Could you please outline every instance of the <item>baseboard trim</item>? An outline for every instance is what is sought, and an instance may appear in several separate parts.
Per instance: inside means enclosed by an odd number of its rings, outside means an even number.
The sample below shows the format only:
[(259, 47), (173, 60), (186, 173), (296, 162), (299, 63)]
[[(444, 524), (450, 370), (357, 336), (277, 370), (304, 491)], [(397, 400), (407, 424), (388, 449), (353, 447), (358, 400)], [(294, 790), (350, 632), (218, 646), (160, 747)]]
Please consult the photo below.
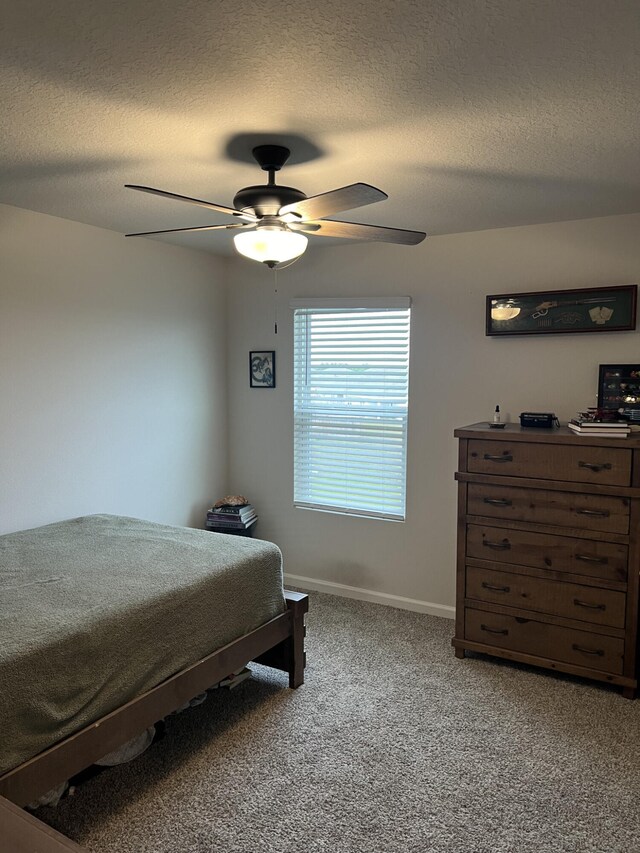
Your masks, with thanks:
[(287, 573), (284, 574), (285, 583), (308, 590), (322, 592), (348, 598), (381, 604), (407, 610), (450, 619), (455, 619), (455, 607), (427, 602), (410, 598), (368, 590), (338, 583), (319, 580)]

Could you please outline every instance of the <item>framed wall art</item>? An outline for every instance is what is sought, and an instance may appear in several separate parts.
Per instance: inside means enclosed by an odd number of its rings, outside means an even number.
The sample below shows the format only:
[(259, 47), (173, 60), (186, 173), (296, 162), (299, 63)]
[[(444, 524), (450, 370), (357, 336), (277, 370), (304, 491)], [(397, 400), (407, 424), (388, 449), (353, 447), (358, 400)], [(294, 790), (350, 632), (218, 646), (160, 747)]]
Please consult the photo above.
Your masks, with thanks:
[(486, 336), (546, 334), (634, 330), (636, 326), (637, 285), (492, 295), (486, 297)]
[(250, 363), (250, 387), (255, 388), (275, 388), (275, 351), (250, 351), (249, 357)]

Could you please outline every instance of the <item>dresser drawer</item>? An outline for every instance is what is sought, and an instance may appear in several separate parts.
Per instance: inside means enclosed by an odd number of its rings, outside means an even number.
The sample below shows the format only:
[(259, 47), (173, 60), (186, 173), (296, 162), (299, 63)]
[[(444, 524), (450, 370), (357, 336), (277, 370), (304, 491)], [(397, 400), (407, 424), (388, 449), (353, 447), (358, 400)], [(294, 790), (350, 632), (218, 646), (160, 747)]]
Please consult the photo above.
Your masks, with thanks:
[(540, 621), (522, 619), (511, 616), (467, 608), (465, 612), (465, 639), (475, 642), (586, 667), (621, 675), (623, 669), (624, 639), (551, 625)]
[(466, 570), (466, 598), (479, 601), (504, 605), (618, 628), (624, 628), (626, 599), (625, 593), (611, 590), (527, 576), (510, 572), (469, 566)]
[(497, 518), (587, 529), (614, 533), (629, 534), (629, 500), (625, 498), (512, 487), (469, 483), (468, 488), (467, 511), (469, 515), (479, 515)]
[(626, 581), (628, 550), (626, 545), (560, 536), (550, 535), (470, 523), (467, 527), (467, 556), (501, 563), (528, 566), (617, 581)]
[(631, 482), (631, 464), (632, 450), (616, 447), (607, 447), (559, 445), (473, 439), (468, 442), (467, 468), (469, 472), (498, 475), (622, 486), (629, 486)]

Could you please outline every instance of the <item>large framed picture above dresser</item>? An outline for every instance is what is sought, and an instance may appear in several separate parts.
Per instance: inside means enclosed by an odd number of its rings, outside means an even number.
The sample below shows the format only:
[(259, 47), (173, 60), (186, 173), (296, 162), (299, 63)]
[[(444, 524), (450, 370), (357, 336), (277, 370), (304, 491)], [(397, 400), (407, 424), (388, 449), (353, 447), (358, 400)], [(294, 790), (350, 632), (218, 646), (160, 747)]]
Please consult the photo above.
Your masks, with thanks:
[(498, 432), (482, 422), (455, 430), (459, 443), (457, 595), (455, 649), (458, 658), (471, 650), (621, 686), (624, 697), (634, 698), (637, 687), (638, 578), (640, 567), (640, 436), (621, 439), (576, 435), (567, 429), (527, 429), (511, 423)]

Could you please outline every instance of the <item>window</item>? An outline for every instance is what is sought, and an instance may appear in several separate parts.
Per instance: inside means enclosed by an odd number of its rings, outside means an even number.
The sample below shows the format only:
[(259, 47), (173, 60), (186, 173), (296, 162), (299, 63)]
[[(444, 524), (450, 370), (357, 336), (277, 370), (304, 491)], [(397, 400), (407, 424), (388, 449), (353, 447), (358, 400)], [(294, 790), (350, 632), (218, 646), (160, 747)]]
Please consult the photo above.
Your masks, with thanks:
[(401, 520), (405, 518), (405, 497), (410, 311), (410, 298), (397, 299), (335, 300), (294, 300), (291, 304), (294, 309), (294, 502), (296, 506)]

